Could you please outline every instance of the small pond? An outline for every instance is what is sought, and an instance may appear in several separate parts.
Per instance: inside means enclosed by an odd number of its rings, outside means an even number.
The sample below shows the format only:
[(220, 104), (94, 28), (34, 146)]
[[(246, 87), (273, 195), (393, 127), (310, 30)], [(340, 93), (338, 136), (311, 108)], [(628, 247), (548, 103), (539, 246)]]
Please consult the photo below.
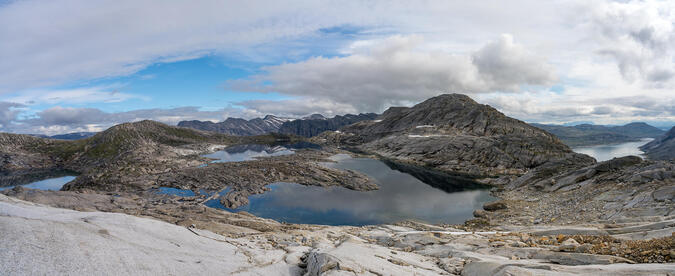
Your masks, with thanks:
[(616, 144), (601, 145), (593, 146), (572, 148), (576, 152), (586, 154), (595, 158), (599, 162), (609, 160), (616, 157), (621, 157), (631, 155), (641, 156), (645, 153), (639, 149), (639, 147), (653, 140), (653, 138), (644, 138), (639, 141)]

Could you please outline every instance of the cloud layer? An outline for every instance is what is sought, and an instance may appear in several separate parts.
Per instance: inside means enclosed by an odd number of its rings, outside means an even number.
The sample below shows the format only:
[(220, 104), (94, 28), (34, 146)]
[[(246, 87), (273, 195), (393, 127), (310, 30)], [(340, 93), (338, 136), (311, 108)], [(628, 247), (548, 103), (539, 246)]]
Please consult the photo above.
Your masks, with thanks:
[[(221, 120), (228, 116), (249, 117), (271, 114), (298, 116), (317, 112), (332, 116), (343, 113), (378, 112), (392, 105), (410, 105), (441, 93), (453, 92), (464, 93), (520, 119), (543, 122), (595, 121), (599, 123), (615, 123), (639, 120), (675, 121), (675, 2), (650, 0), (642, 1), (578, 0), (567, 1), (497, 0), (467, 2), (427, 1), (421, 4), (404, 1), (267, 1), (261, 0), (239, 1), (201, 0), (185, 2), (114, 0), (92, 1), (78, 0), (29, 0), (0, 3), (0, 27), (0, 43), (0, 131), (51, 133), (101, 129), (112, 124), (142, 119), (154, 119), (170, 123), (185, 119)], [(235, 90), (281, 94), (286, 100), (252, 100), (229, 103), (233, 105), (206, 112), (198, 106), (116, 112), (110, 110), (131, 110), (123, 105), (131, 100), (153, 100), (146, 95), (120, 92), (104, 80), (133, 74), (154, 64), (206, 57), (235, 58), (256, 64), (251, 70), (259, 73), (228, 83), (227, 88)], [(325, 42), (327, 32), (339, 42)], [(184, 106), (178, 98), (172, 106)], [(193, 97), (192, 91), (185, 91), (185, 97)], [(257, 69), (260, 63), (273, 65)]]
[[(248, 79), (230, 82), (228, 88), (234, 90), (260, 92), (274, 92), (311, 99), (305, 100), (308, 104), (313, 102), (336, 103), (331, 106), (325, 106), (324, 110), (331, 113), (362, 112), (381, 111), (390, 105), (405, 105), (444, 93), (481, 93), (495, 91), (518, 92), (523, 85), (548, 85), (553, 83), (556, 79), (553, 69), (544, 59), (535, 55), (513, 41), (513, 36), (503, 34), (498, 40), (490, 42), (469, 55), (457, 55), (438, 50), (434, 51), (422, 50), (423, 40), (418, 36), (394, 36), (372, 44), (368, 48), (344, 57), (323, 58), (318, 56), (302, 62), (263, 67), (264, 73), (252, 76)], [(243, 105), (265, 111), (273, 111), (274, 108), (254, 102)], [(298, 100), (279, 104), (288, 108), (302, 107), (297, 104)]]

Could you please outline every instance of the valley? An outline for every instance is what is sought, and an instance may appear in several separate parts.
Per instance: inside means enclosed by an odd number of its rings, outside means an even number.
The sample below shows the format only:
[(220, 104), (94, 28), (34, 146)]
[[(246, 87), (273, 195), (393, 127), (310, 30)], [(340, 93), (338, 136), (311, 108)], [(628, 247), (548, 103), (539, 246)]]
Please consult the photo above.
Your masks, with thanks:
[[(363, 274), (506, 275), (516, 273), (567, 274), (665, 275), (674, 269), (675, 189), (675, 162), (630, 156), (601, 160), (573, 151), (554, 135), (503, 114), (464, 95), (450, 94), (436, 97), (409, 108), (390, 108), (375, 120), (365, 120), (309, 138), (277, 133), (253, 136), (233, 136), (144, 121), (119, 125), (88, 138), (65, 141), (1, 133), (2, 171), (0, 197), (0, 223), (3, 233), (21, 233), (21, 229), (40, 229), (25, 235), (12, 234), (0, 238), (8, 252), (21, 252), (15, 263), (25, 263), (30, 258), (40, 258), (45, 265), (31, 268), (37, 274), (59, 262), (58, 258), (22, 244), (42, 243), (44, 237), (75, 229), (83, 241), (80, 252), (99, 251), (122, 259), (116, 266), (137, 269), (144, 258), (179, 259), (169, 264), (148, 266), (152, 272), (175, 271), (221, 271), (226, 273), (307, 275), (351, 273)], [(64, 272), (98, 271), (103, 259), (94, 258), (91, 263), (64, 268)], [(138, 247), (153, 248), (153, 253), (125, 258), (113, 252), (124, 247), (137, 253)], [(72, 235), (51, 239), (50, 250), (59, 250), (73, 243)], [(73, 175), (41, 174), (28, 178), (28, 172), (68, 170)], [(57, 192), (49, 185), (34, 184), (46, 178), (63, 185)], [(218, 248), (220, 258), (199, 253)], [(18, 178), (25, 179), (26, 186), (11, 185)], [(17, 268), (14, 264), (2, 263), (10, 271)], [(149, 244), (138, 244), (140, 236)], [(80, 256), (75, 251), (68, 258)]]

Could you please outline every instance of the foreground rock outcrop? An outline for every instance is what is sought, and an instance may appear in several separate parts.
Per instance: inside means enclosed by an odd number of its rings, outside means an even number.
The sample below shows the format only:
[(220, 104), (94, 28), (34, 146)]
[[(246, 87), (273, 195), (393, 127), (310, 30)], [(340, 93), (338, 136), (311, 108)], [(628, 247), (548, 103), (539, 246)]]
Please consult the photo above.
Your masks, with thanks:
[[(314, 226), (308, 225), (281, 225), (272, 221), (239, 215), (240, 219), (274, 226), (263, 232), (243, 226), (229, 225), (229, 233), (218, 234), (192, 225), (180, 226), (152, 219), (112, 213), (74, 211), (49, 207), (0, 195), (0, 242), (4, 250), (0, 251), (0, 269), (12, 275), (55, 274), (135, 274), (140, 273), (159, 274), (298, 275), (534, 275), (666, 275), (675, 271), (675, 264), (636, 264), (633, 260), (618, 256), (583, 253), (601, 249), (603, 245), (614, 238), (608, 236), (603, 240), (557, 234), (542, 234), (542, 229), (534, 227), (516, 231), (488, 232), (469, 232), (449, 227), (434, 226), (417, 223), (356, 227)], [(661, 249), (673, 245), (673, 237), (664, 237), (652, 242), (621, 242), (622, 250), (657, 250), (663, 258), (671, 258), (672, 248)], [(547, 229), (552, 233), (557, 229)]]

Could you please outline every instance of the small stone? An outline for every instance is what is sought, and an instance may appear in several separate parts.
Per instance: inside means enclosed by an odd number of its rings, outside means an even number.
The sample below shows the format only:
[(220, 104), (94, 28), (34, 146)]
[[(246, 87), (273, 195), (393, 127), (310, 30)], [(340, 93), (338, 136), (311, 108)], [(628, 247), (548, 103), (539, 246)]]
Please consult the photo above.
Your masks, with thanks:
[(507, 244), (505, 242), (501, 241), (497, 241), (490, 244), (493, 247), (503, 247)]
[(516, 241), (511, 244), (512, 247), (527, 247), (529, 246), (525, 243), (520, 241)]
[(558, 251), (567, 252), (574, 252), (579, 245), (579, 243), (575, 240), (571, 238), (562, 242), (562, 244), (558, 247)]
[(497, 201), (485, 203), (483, 206), (483, 209), (487, 211), (495, 211), (508, 208), (507, 207), (507, 206), (503, 201), (499, 200)]
[(475, 211), (474, 209), (473, 215), (474, 217), (481, 218), (485, 218), (487, 216), (487, 212), (483, 210), (477, 209)]
[(590, 244), (585, 244), (578, 246), (575, 250), (575, 252), (580, 253), (589, 253), (592, 248), (592, 245)]

